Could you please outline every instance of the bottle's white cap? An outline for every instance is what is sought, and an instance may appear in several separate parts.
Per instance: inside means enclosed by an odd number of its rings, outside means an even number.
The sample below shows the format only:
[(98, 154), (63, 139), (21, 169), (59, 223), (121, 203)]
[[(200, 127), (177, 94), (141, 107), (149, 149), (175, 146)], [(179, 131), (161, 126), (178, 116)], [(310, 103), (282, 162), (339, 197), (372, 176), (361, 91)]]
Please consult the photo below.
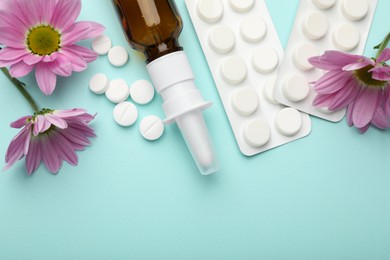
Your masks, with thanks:
[(215, 172), (218, 170), (218, 165), (211, 142), (206, 124), (203, 117), (202, 110), (211, 107), (211, 102), (205, 102), (200, 92), (196, 87), (194, 81), (194, 76), (188, 60), (184, 52), (178, 51), (164, 56), (148, 64), (147, 68), (156, 90), (162, 97), (164, 101), (163, 105), (163, 109), (166, 115), (165, 123), (171, 123), (176, 122), (199, 169), (204, 176)]

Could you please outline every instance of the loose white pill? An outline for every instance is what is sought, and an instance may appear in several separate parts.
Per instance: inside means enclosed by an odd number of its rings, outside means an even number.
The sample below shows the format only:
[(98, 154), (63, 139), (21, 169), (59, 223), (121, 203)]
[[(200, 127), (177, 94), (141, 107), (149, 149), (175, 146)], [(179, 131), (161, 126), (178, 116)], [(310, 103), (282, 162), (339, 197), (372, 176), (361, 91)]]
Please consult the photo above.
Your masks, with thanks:
[(146, 139), (152, 141), (159, 139), (163, 134), (164, 132), (164, 125), (161, 119), (155, 116), (148, 116), (143, 119), (140, 124), (139, 130), (142, 136)]
[(285, 97), (289, 100), (293, 102), (298, 102), (303, 100), (306, 99), (309, 94), (310, 90), (309, 84), (304, 76), (299, 74), (295, 74), (288, 78), (285, 83), (283, 87), (283, 93)]
[(293, 136), (297, 134), (301, 129), (303, 124), (303, 120), (301, 114), (296, 109), (290, 108), (285, 108), (280, 111), (276, 117), (276, 121), (275, 122), (277, 130), (282, 134), (286, 136)]
[(237, 85), (241, 83), (246, 78), (247, 74), (247, 67), (243, 59), (238, 56), (232, 56), (224, 59), (221, 64), (220, 71), (221, 69), (221, 74), (224, 80), (228, 83), (233, 85)]
[(261, 41), (266, 36), (267, 32), (267, 25), (263, 18), (260, 16), (251, 16), (246, 18), (242, 21), (242, 22), (240, 26), (240, 33), (242, 38), (246, 41), (250, 43), (255, 43)]
[(259, 98), (257, 93), (253, 88), (245, 87), (246, 88), (241, 88), (235, 91), (232, 97), (232, 103), (233, 107), (237, 113), (243, 116), (248, 116), (253, 114), (258, 109), (259, 105)]
[(279, 56), (275, 49), (270, 46), (266, 46), (268, 47), (262, 47), (258, 48), (253, 52), (252, 57), (252, 63), (255, 69), (260, 73), (265, 73), (263, 74), (269, 73), (275, 70), (277, 67), (279, 63)]
[(272, 104), (277, 105), (280, 103), (274, 98), (274, 90), (277, 78), (275, 74), (274, 76), (272, 76), (265, 82), (264, 87), (264, 95), (267, 101)]
[(241, 13), (250, 11), (253, 7), (255, 2), (255, 0), (230, 0), (230, 5), (234, 11), (239, 12)]
[(106, 92), (109, 87), (110, 83), (106, 75), (102, 74), (103, 73), (98, 73), (92, 77), (89, 83), (89, 86), (90, 90), (96, 94), (102, 94)]
[(209, 41), (208, 41), (210, 46), (214, 51), (218, 53), (223, 54), (230, 52), (233, 48), (235, 44), (235, 36), (233, 31), (230, 27), (223, 25), (212, 28), (209, 34)]
[(92, 49), (97, 53), (100, 55), (104, 55), (107, 54), (112, 47), (112, 43), (111, 39), (107, 36), (105, 35), (101, 35), (97, 37), (92, 41)]
[(312, 0), (313, 4), (319, 8), (322, 9), (328, 9), (332, 7), (336, 2), (336, 0)]
[(111, 48), (108, 53), (108, 57), (109, 61), (113, 66), (117, 67), (121, 67), (125, 65), (128, 61), (129, 57), (128, 53), (124, 47), (120, 46), (116, 46), (112, 48)]
[(354, 25), (347, 23), (345, 23), (337, 27), (332, 36), (332, 41), (336, 48), (342, 51), (350, 51), (356, 48), (358, 45), (360, 41), (360, 34), (358, 29)]
[(344, 16), (348, 19), (353, 21), (357, 21), (362, 19), (367, 16), (367, 15), (369, 11), (369, 4), (367, 0), (344, 0), (342, 3), (342, 12)]
[(306, 71), (311, 69), (314, 67), (309, 63), (308, 59), (312, 57), (320, 55), (319, 54), (319, 52), (316, 46), (312, 44), (308, 43), (304, 43), (299, 46), (296, 49), (293, 55), (293, 61), (296, 67), (301, 70)]
[(126, 127), (133, 125), (137, 120), (138, 118), (138, 111), (136, 107), (133, 103), (127, 101), (125, 102), (119, 103), (119, 104), (115, 106), (113, 113), (114, 120), (120, 125)]
[(312, 40), (317, 40), (322, 38), (327, 34), (329, 26), (327, 17), (323, 14), (319, 12), (311, 12), (305, 19), (302, 26), (303, 34), (304, 32), (305, 36)]
[(149, 103), (153, 100), (155, 92), (153, 86), (149, 81), (145, 80), (138, 80), (131, 85), (130, 90), (130, 95), (133, 101), (137, 103), (137, 104), (144, 105)]
[(105, 94), (106, 94), (107, 99), (114, 103), (120, 103), (126, 100), (129, 96), (129, 88), (126, 82), (122, 79), (115, 79), (110, 82), (110, 85)]
[(244, 127), (243, 134), (244, 139), (247, 143), (249, 145), (256, 148), (261, 147), (267, 144), (271, 138), (271, 131), (270, 127), (266, 121), (262, 119), (257, 119), (252, 121)]
[(220, 0), (199, 0), (197, 8), (197, 12), (199, 17), (205, 22), (210, 23), (214, 23), (218, 21), (222, 18), (224, 10), (223, 5)]

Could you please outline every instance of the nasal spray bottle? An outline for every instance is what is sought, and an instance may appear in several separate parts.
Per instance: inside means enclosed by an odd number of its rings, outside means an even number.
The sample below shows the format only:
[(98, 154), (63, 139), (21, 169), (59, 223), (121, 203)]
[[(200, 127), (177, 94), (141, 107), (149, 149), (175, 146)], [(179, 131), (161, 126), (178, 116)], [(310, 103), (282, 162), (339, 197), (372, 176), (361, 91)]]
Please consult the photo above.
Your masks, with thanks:
[(186, 55), (177, 41), (183, 27), (181, 18), (173, 0), (113, 0), (123, 29), (132, 48), (144, 53), (147, 65), (147, 69), (157, 91), (161, 96), (164, 102), (162, 106), (166, 115), (165, 124), (176, 122), (202, 175), (207, 175), (217, 171), (217, 162), (203, 116), (202, 111), (211, 106), (211, 102), (205, 102), (200, 92), (195, 86), (193, 73)]

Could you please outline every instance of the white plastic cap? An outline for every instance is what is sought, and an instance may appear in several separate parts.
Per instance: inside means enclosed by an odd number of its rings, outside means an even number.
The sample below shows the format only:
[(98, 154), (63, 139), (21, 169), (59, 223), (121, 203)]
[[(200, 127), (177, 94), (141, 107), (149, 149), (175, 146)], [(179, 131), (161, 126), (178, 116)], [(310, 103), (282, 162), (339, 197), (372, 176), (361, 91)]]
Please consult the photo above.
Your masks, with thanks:
[(196, 87), (194, 81), (194, 76), (188, 60), (184, 52), (178, 51), (164, 56), (148, 64), (147, 68), (156, 90), (162, 97), (164, 101), (162, 106), (166, 116), (164, 123), (171, 123), (176, 122), (199, 169), (202, 175), (208, 175), (218, 170), (218, 165), (211, 142), (206, 124), (203, 117), (202, 110), (209, 108), (212, 104), (204, 100), (200, 92)]

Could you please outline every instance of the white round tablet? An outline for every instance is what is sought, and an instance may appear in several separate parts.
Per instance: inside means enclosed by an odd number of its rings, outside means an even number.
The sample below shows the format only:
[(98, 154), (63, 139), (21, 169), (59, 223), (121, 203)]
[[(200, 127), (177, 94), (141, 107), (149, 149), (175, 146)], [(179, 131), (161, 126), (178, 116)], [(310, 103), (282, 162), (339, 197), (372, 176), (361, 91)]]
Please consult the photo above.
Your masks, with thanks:
[(224, 59), (221, 64), (220, 71), (221, 69), (221, 74), (224, 80), (228, 83), (233, 85), (237, 85), (241, 83), (246, 78), (247, 74), (247, 67), (243, 59), (238, 56), (232, 56)]
[(138, 115), (138, 111), (136, 107), (133, 103), (127, 101), (125, 102), (119, 103), (119, 104), (115, 106), (113, 113), (114, 120), (120, 125), (123, 126), (127, 127), (132, 125), (137, 121)]
[(295, 74), (288, 78), (285, 83), (283, 87), (283, 93), (285, 97), (289, 100), (293, 102), (299, 102), (307, 98), (309, 94), (310, 90), (309, 84), (305, 77), (304, 76), (299, 74)]
[(105, 35), (101, 35), (97, 37), (92, 41), (92, 49), (97, 53), (100, 55), (104, 55), (107, 54), (112, 47), (112, 43), (111, 39), (107, 36)]
[(286, 136), (293, 136), (297, 134), (301, 129), (303, 124), (303, 120), (301, 114), (296, 109), (290, 108), (284, 108), (277, 114), (275, 123), (276, 125), (277, 130), (282, 134)]
[(252, 63), (255, 69), (260, 73), (265, 73), (263, 74), (269, 73), (275, 70), (277, 67), (279, 63), (279, 56), (275, 49), (270, 46), (266, 46), (268, 47), (262, 47), (258, 48), (253, 52), (252, 57)]
[(263, 18), (260, 16), (249, 16), (243, 20), (240, 26), (240, 33), (242, 38), (246, 41), (250, 43), (255, 43), (261, 41), (266, 36), (267, 32), (267, 25)]
[(312, 40), (317, 40), (322, 38), (327, 34), (329, 26), (327, 17), (323, 14), (319, 12), (315, 11), (317, 12), (311, 12), (304, 20), (302, 26), (303, 33), (304, 33), (306, 37)]
[(122, 79), (115, 79), (110, 82), (110, 85), (106, 92), (105, 92), (107, 99), (114, 103), (120, 103), (126, 100), (129, 96), (129, 88), (126, 82)]
[(353, 21), (357, 21), (362, 19), (367, 16), (367, 15), (369, 11), (369, 4), (367, 0), (344, 0), (342, 3), (342, 12), (344, 16), (348, 19)]
[(247, 143), (249, 145), (256, 148), (261, 147), (267, 144), (271, 138), (271, 131), (270, 127), (266, 121), (262, 119), (257, 119), (252, 121), (245, 126), (243, 130), (243, 135), (244, 139)]
[(336, 48), (342, 51), (350, 51), (356, 48), (358, 45), (360, 41), (360, 33), (358, 29), (353, 25), (348, 23), (344, 23), (336, 28), (332, 36), (332, 41)]
[(332, 7), (336, 2), (336, 0), (312, 0), (313, 4), (317, 7), (321, 9), (328, 9)]
[(253, 7), (255, 3), (255, 0), (230, 0), (230, 5), (233, 10), (237, 12), (241, 12), (241, 13), (250, 11)]
[(317, 48), (314, 44), (308, 43), (304, 43), (299, 46), (296, 49), (293, 55), (293, 61), (294, 63), (297, 68), (304, 71), (310, 70), (314, 67), (309, 63), (308, 59), (312, 57), (320, 55), (319, 54), (319, 52)]
[(146, 139), (150, 141), (153, 141), (158, 139), (163, 135), (165, 127), (161, 119), (155, 116), (148, 116), (143, 119), (140, 124), (139, 130), (142, 136)]
[(128, 53), (124, 47), (120, 46), (116, 46), (112, 48), (111, 48), (108, 53), (108, 57), (109, 61), (113, 66), (117, 67), (121, 67), (125, 65), (128, 61), (129, 57)]
[(214, 23), (218, 21), (222, 18), (224, 10), (223, 5), (220, 0), (199, 0), (197, 7), (197, 13), (200, 18), (205, 22), (210, 23)]
[(103, 73), (98, 73), (92, 77), (89, 83), (89, 87), (92, 92), (96, 94), (102, 94), (106, 92), (106, 91), (109, 87), (110, 83), (106, 75), (102, 74)]
[(230, 27), (223, 25), (219, 26), (217, 26), (211, 29), (208, 40), (210, 46), (214, 51), (218, 53), (223, 54), (230, 52), (233, 48), (235, 44), (235, 36), (233, 31)]
[(232, 103), (233, 107), (238, 114), (244, 116), (248, 116), (253, 114), (258, 109), (259, 105), (259, 98), (257, 93), (254, 89), (249, 87), (244, 87), (246, 88), (241, 88), (237, 90), (233, 93), (232, 99)]
[(130, 90), (130, 95), (132, 100), (138, 104), (143, 105), (150, 103), (153, 100), (155, 92), (153, 86), (149, 81), (145, 80), (138, 80), (131, 85)]
[(274, 76), (272, 76), (265, 82), (264, 87), (264, 95), (267, 101), (272, 104), (277, 105), (280, 103), (274, 98), (274, 90), (277, 78), (275, 74)]

